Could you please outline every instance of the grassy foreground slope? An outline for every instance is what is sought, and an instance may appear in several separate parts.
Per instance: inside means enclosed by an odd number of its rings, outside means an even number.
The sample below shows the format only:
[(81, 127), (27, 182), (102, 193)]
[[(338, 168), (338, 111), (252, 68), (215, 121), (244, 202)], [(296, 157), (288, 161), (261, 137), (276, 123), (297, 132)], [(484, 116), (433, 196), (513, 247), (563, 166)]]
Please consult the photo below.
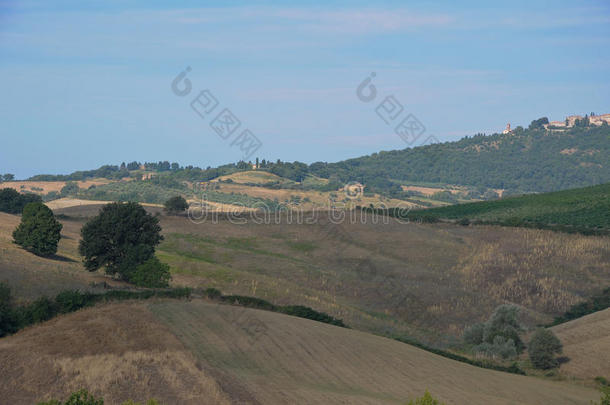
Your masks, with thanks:
[(424, 210), (411, 213), (412, 217), (429, 216), (444, 219), (462, 220), (460, 219), (476, 220), (507, 225), (526, 226), (584, 232), (610, 232), (610, 183), (601, 185), (542, 194), (535, 194), (492, 201), (479, 202), (449, 206)]
[(190, 302), (169, 301), (149, 304), (150, 310), (169, 327), (200, 361), (240, 382), (255, 400), (249, 403), (277, 404), (281, 403), (324, 404), (404, 404), (408, 399), (421, 395), (426, 388), (448, 404), (585, 404), (599, 396), (595, 391), (578, 386), (481, 369), (443, 358), (402, 343), (357, 331), (264, 311), (214, 304), (195, 300)]
[(552, 329), (564, 344), (564, 355), (568, 357), (570, 361), (561, 365), (560, 370), (562, 374), (585, 379), (592, 379), (599, 376), (606, 378), (610, 378), (610, 308), (556, 326)]

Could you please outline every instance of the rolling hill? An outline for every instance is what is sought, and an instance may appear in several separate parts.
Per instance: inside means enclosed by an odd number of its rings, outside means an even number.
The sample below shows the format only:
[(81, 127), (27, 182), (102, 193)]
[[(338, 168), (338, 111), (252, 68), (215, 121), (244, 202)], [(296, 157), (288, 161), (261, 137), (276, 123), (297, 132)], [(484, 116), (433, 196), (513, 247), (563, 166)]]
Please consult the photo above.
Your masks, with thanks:
[[(304, 305), (342, 319), (353, 328), (384, 335), (409, 336), (430, 344), (444, 346), (454, 342), (465, 326), (487, 318), (498, 304), (510, 302), (523, 306), (527, 325), (548, 322), (588, 296), (597, 293), (610, 282), (609, 240), (605, 237), (558, 233), (544, 230), (484, 226), (466, 227), (448, 223), (430, 224), (402, 224), (393, 220), (373, 219), (369, 214), (363, 222), (348, 219), (340, 224), (332, 223), (326, 213), (321, 213), (315, 223), (300, 223), (283, 212), (268, 223), (236, 222), (224, 216), (200, 224), (183, 217), (159, 216), (165, 239), (157, 251), (157, 256), (171, 267), (174, 284), (199, 288), (216, 287), (226, 294), (256, 296), (280, 305)], [(0, 278), (8, 281), (19, 298), (32, 299), (42, 294), (53, 295), (65, 288), (87, 288), (90, 283), (118, 283), (101, 274), (84, 272), (77, 251), (80, 227), (99, 210), (100, 205), (82, 205), (54, 210), (64, 226), (57, 259), (43, 259), (29, 254), (10, 242), (10, 233), (19, 220), (15, 215), (3, 214), (0, 229)], [(159, 207), (146, 207), (150, 213), (162, 213)]]
[(66, 315), (0, 340), (0, 379), (0, 396), (14, 405), (30, 404), (42, 398), (65, 397), (71, 391), (85, 386), (98, 395), (103, 394), (109, 404), (132, 398), (138, 400), (154, 397), (163, 403), (198, 404), (284, 404), (288, 403), (333, 404), (402, 404), (429, 389), (435, 396), (449, 404), (586, 404), (600, 396), (595, 390), (562, 382), (554, 382), (477, 368), (440, 357), (405, 344), (365, 333), (275, 313), (193, 300), (110, 304)]
[(389, 210), (389, 214), (404, 218), (428, 220), (434, 219), (460, 221), (466, 224), (470, 222), (560, 230), (573, 232), (606, 234), (610, 232), (610, 183), (590, 187), (560, 191), (551, 193), (534, 194), (491, 201), (469, 203), (407, 212), (398, 210)]
[(610, 309), (606, 309), (553, 327), (552, 329), (563, 343), (564, 347), (564, 354), (571, 360), (561, 365), (560, 370), (562, 374), (583, 379), (592, 379), (599, 377), (610, 378)]

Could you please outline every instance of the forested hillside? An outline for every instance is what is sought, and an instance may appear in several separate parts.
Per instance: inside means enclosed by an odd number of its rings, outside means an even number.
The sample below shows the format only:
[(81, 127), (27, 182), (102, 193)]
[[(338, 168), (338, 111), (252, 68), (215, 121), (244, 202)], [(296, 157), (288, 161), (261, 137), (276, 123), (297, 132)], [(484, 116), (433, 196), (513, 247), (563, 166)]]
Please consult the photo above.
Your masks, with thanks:
[[(610, 125), (599, 126), (579, 125), (564, 130), (547, 130), (536, 124), (537, 120), (527, 129), (518, 127), (510, 133), (488, 135), (480, 134), (453, 142), (447, 142), (400, 150), (386, 151), (334, 163), (318, 162), (310, 164), (256, 159), (255, 163), (242, 161), (213, 168), (203, 168), (191, 166), (182, 167), (178, 163), (162, 162), (132, 162), (118, 166), (107, 165), (95, 170), (81, 171), (66, 175), (38, 175), (29, 179), (38, 181), (79, 180), (97, 177), (116, 179), (127, 177), (140, 178), (142, 174), (152, 172), (163, 173), (164, 182), (207, 181), (233, 173), (252, 170), (253, 166), (258, 170), (270, 172), (293, 182), (274, 182), (262, 185), (271, 188), (312, 189), (320, 191), (334, 191), (351, 181), (358, 181), (365, 185), (368, 192), (377, 192), (397, 198), (411, 197), (401, 189), (401, 185), (411, 184), (458, 185), (478, 188), (475, 198), (487, 199), (483, 195), (487, 189), (503, 189), (509, 191), (503, 195), (528, 192), (546, 192), (588, 186), (610, 182)], [(313, 178), (325, 180), (314, 184), (309, 184), (306, 180)]]
[(429, 145), (416, 148), (375, 153), (371, 155), (331, 164), (310, 166), (314, 173), (322, 178), (336, 174), (342, 180), (357, 180), (370, 187), (387, 188), (401, 182), (432, 182), (515, 190), (544, 192), (599, 184), (610, 181), (610, 125), (599, 126), (575, 127), (565, 131), (547, 131), (542, 128), (516, 129), (509, 134), (479, 135), (464, 138), (460, 141)]

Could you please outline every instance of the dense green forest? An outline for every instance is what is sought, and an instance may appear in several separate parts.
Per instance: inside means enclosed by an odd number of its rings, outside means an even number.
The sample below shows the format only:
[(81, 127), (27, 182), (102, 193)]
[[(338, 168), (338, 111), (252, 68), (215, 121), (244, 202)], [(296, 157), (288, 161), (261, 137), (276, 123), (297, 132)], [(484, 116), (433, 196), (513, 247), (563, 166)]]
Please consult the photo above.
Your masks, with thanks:
[[(566, 130), (546, 130), (537, 124), (537, 120), (527, 129), (518, 127), (510, 133), (488, 135), (480, 134), (453, 142), (447, 142), (400, 150), (378, 152), (370, 155), (334, 163), (318, 162), (308, 165), (304, 163), (263, 160), (255, 162), (258, 168), (297, 182), (273, 185), (278, 188), (318, 188), (322, 191), (335, 190), (350, 181), (358, 181), (366, 185), (367, 191), (377, 192), (399, 198), (409, 197), (402, 192), (400, 184), (411, 183), (454, 184), (480, 188), (482, 196), (487, 188), (507, 189), (509, 193), (542, 192), (555, 191), (610, 182), (610, 126), (605, 125), (597, 127), (581, 124)], [(66, 175), (36, 175), (29, 180), (81, 180), (94, 177), (117, 178), (138, 177), (142, 170), (163, 173), (175, 181), (205, 181), (240, 171), (251, 170), (252, 163), (242, 161), (213, 168), (185, 167), (168, 161), (139, 163), (135, 161), (127, 164), (103, 166), (95, 170), (81, 171)], [(326, 184), (310, 185), (303, 181), (312, 176), (329, 179)]]
[(509, 134), (479, 135), (464, 138), (459, 141), (429, 145), (416, 148), (375, 153), (371, 155), (331, 164), (314, 164), (309, 167), (313, 173), (321, 177), (337, 176), (342, 180), (357, 180), (371, 188), (388, 189), (401, 182), (434, 182), (534, 192), (555, 191), (610, 182), (610, 126), (574, 127), (566, 131), (549, 131), (539, 128), (523, 129), (519, 127)]
[[(610, 183), (606, 184), (542, 194), (531, 194), (518, 197), (506, 198), (494, 201), (486, 201), (454, 205), (407, 212), (396, 210), (387, 210), (389, 215), (430, 222), (441, 220), (453, 220), (464, 225), (474, 222), (504, 225), (509, 226), (521, 226), (593, 234), (610, 234)], [(362, 208), (368, 210), (371, 208)]]

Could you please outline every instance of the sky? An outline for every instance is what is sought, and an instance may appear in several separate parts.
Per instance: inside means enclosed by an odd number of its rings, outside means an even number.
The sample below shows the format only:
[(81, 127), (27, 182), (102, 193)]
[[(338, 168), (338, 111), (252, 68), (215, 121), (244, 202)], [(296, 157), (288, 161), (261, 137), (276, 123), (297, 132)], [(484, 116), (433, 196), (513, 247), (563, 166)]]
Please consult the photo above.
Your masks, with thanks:
[[(433, 140), (450, 141), (478, 133), (498, 133), (508, 124), (525, 126), (542, 115), (557, 121), (570, 114), (610, 113), (610, 1), (511, 1), (499, 6), (487, 1), (392, 2), (270, 1), (52, 1), (0, 1), (0, 173), (14, 173), (19, 179), (42, 173), (57, 174), (132, 161), (174, 161), (203, 168), (257, 157), (285, 161), (336, 161), (381, 151), (413, 147)], [(404, 116), (415, 117), (425, 131), (418, 139), (406, 141), (395, 133), (396, 122), (388, 118), (402, 120)], [(217, 133), (210, 124), (226, 107), (241, 124), (232, 134), (228, 127)], [(260, 142), (258, 149), (244, 152), (236, 140), (245, 129)], [(202, 103), (201, 92), (206, 90), (217, 102)], [(184, 71), (191, 87), (183, 80), (172, 83)], [(386, 104), (389, 96), (402, 106)], [(366, 101), (373, 85), (376, 97)]]

